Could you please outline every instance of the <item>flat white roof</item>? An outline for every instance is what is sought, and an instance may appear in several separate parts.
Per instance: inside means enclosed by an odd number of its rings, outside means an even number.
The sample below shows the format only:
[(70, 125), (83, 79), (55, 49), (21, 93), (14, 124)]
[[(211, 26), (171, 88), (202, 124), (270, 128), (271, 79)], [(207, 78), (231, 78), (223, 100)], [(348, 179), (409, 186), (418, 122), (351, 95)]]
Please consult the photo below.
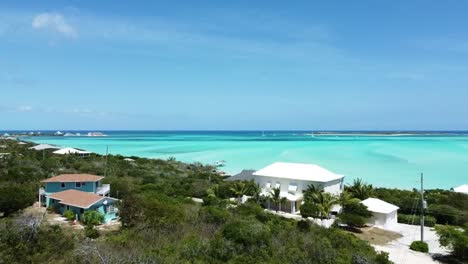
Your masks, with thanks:
[(53, 149), (59, 149), (59, 147), (47, 144), (41, 144), (31, 147), (30, 148), (30, 149), (37, 150)]
[(397, 210), (399, 209), (399, 207), (376, 198), (369, 198), (367, 199), (362, 201), (361, 203), (367, 206), (368, 210), (372, 212), (387, 214)]
[(65, 148), (52, 152), (55, 154), (90, 154), (90, 152), (86, 151), (82, 151), (77, 149), (71, 148)]
[(453, 188), (453, 189), (455, 192), (468, 194), (468, 184), (463, 184), (463, 185)]
[(321, 167), (315, 164), (293, 163), (280, 162), (276, 162), (264, 168), (253, 173), (253, 175), (258, 176), (270, 177), (290, 179), (311, 181), (316, 182), (328, 182), (340, 179), (344, 177), (343, 175), (336, 174)]

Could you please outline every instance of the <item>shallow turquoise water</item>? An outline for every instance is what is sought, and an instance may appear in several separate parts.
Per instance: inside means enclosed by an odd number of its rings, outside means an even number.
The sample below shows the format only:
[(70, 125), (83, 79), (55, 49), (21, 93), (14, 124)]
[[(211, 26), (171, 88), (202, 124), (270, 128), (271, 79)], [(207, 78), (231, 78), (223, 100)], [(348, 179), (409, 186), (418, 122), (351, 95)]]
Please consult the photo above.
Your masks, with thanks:
[(109, 137), (34, 137), (28, 138), (35, 142), (56, 144), (62, 146), (81, 148), (104, 155), (107, 145), (111, 154), (131, 155), (154, 158), (165, 158), (174, 157), (179, 160), (191, 162), (213, 163), (220, 160), (226, 160), (225, 171), (232, 174), (244, 169), (258, 169), (276, 161), (313, 163), (318, 164), (334, 172), (346, 175), (346, 182), (351, 182), (353, 178), (359, 177), (377, 186), (408, 188), (419, 187), (419, 172), (425, 172), (425, 186), (429, 188), (449, 188), (468, 183), (468, 135), (442, 136), (312, 136), (303, 132), (228, 132), (105, 132)]

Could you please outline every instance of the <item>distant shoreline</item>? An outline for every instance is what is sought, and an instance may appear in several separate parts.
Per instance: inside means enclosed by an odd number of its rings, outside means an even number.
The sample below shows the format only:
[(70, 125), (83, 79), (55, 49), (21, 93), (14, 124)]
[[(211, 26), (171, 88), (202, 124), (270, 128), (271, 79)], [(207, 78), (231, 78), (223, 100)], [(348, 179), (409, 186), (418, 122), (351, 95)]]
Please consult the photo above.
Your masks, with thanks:
[(76, 136), (93, 136), (98, 137), (105, 136), (109, 136), (114, 133), (123, 132), (136, 133), (141, 132), (164, 133), (191, 133), (195, 134), (202, 133), (258, 133), (263, 135), (267, 135), (273, 133), (283, 134), (284, 133), (299, 133), (304, 136), (386, 136), (390, 137), (407, 136), (468, 136), (468, 131), (459, 130), (447, 131), (443, 131), (429, 130), (425, 131), (411, 130), (316, 130), (318, 131), (310, 130), (99, 130), (103, 132), (89, 132), (89, 130), (63, 130), (62, 134), (58, 134), (53, 130), (0, 130), (0, 136), (4, 133), (8, 133), (12, 136), (55, 136), (59, 137)]

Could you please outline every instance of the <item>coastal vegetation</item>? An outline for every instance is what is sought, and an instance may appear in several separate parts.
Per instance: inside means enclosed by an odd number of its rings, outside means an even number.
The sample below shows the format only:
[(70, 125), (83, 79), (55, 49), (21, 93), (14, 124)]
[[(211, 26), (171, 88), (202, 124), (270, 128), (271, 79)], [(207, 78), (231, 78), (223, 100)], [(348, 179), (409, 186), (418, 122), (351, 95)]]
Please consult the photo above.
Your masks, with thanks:
[[(2, 192), (0, 204), (3, 216), (0, 220), (0, 259), (5, 263), (207, 263), (390, 263), (385, 253), (378, 253), (366, 242), (339, 229), (327, 229), (311, 224), (285, 219), (264, 211), (262, 206), (265, 201), (259, 194), (259, 188), (252, 182), (234, 182), (224, 181), (224, 177), (217, 173), (213, 167), (200, 164), (186, 164), (173, 159), (161, 160), (132, 157), (133, 162), (117, 155), (102, 156), (93, 154), (86, 158), (70, 155), (52, 155), (50, 151), (35, 151), (27, 149), (31, 144), (19, 145), (14, 141), (1, 141), (0, 145), (6, 145), (5, 151), (12, 154), (0, 159), (0, 187)], [(84, 231), (48, 223), (43, 215), (29, 215), (28, 211), (36, 200), (40, 180), (61, 173), (86, 173), (106, 175), (105, 182), (111, 184), (111, 196), (121, 199), (119, 207), (122, 227), (115, 231), (99, 231), (95, 225), (96, 216), (90, 216)], [(242, 197), (243, 193), (254, 197), (242, 206), (228, 198)], [(187, 197), (195, 197), (203, 199), (202, 205)]]
[[(260, 194), (259, 185), (251, 181), (226, 181), (212, 166), (182, 163), (174, 159), (162, 160), (133, 157), (129, 160), (117, 155), (102, 156), (93, 154), (86, 158), (70, 155), (54, 155), (49, 151), (29, 151), (30, 144), (20, 145), (13, 141), (7, 140), (0, 143), (9, 154), (0, 158), (0, 212), (0, 259), (6, 263), (78, 263), (129, 263), (134, 262), (161, 263), (389, 263), (387, 255), (383, 253), (376, 253), (368, 243), (337, 228), (324, 229), (307, 221), (288, 220), (264, 211), (265, 204), (271, 203), (277, 211), (283, 202), (273, 189), (269, 200)], [(111, 195), (120, 199), (119, 209), (122, 226), (118, 231), (100, 232), (96, 227), (101, 221), (99, 215), (86, 215), (83, 219), (84, 231), (76, 230), (47, 223), (42, 216), (34, 216), (24, 211), (36, 201), (40, 180), (62, 173), (86, 173), (106, 175), (105, 182), (111, 184)], [(377, 197), (399, 206), (402, 215), (412, 216), (412, 222), (417, 223), (419, 193), (415, 190), (404, 190), (376, 188), (358, 180), (352, 185), (347, 187), (339, 198), (312, 186), (304, 193), (304, 203), (300, 210), (304, 217), (329, 218), (332, 206), (341, 204), (343, 211), (338, 216), (339, 221), (351, 227), (361, 227), (370, 214), (359, 201), (368, 197)], [(468, 196), (443, 190), (426, 190), (428, 204), (426, 221), (432, 225), (441, 224), (436, 227), (442, 244), (452, 250), (455, 259), (466, 259), (467, 242), (466, 217)], [(240, 201), (245, 194), (252, 197), (247, 203), (240, 205)], [(202, 204), (194, 202), (187, 197), (195, 197), (204, 200)]]

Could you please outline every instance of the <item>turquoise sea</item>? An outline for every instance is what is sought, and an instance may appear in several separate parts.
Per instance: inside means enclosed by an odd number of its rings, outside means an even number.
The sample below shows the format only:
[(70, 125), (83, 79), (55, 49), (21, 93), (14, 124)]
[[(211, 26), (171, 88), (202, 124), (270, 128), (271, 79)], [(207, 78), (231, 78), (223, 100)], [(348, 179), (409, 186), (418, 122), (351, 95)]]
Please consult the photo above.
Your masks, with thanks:
[(419, 187), (419, 175), (422, 171), (425, 176), (425, 187), (430, 188), (449, 188), (468, 183), (468, 135), (461, 133), (438, 135), (402, 135), (398, 136), (344, 135), (314, 135), (309, 132), (261, 131), (240, 132), (214, 131), (179, 132), (115, 131), (103, 131), (108, 137), (60, 137), (46, 136), (25, 138), (38, 143), (48, 143), (66, 147), (76, 147), (105, 155), (107, 145), (110, 153), (164, 159), (171, 157), (187, 162), (199, 162), (211, 164), (224, 159), (226, 165), (222, 169), (232, 175), (244, 169), (259, 169), (275, 161), (314, 163), (324, 167), (334, 172), (346, 175), (346, 183), (358, 177), (377, 186), (404, 188)]

